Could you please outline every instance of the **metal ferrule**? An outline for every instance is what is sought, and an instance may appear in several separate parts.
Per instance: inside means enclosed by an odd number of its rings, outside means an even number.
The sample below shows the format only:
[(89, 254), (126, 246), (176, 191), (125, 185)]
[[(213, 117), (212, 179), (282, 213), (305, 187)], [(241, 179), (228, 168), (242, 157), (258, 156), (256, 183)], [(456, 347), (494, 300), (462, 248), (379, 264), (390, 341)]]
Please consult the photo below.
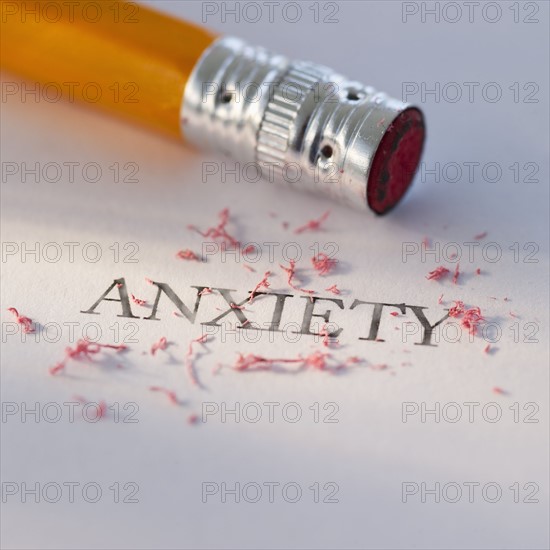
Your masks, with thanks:
[(298, 188), (322, 193), (351, 206), (368, 209), (366, 191), (369, 172), (375, 152), (384, 134), (397, 115), (410, 106), (360, 83), (348, 79), (319, 64), (291, 60), (258, 47), (252, 47), (236, 37), (223, 37), (206, 50), (194, 69), (185, 88), (181, 113), (182, 132), (186, 140), (197, 147), (221, 152), (242, 163), (255, 163), (265, 179), (283, 182)]

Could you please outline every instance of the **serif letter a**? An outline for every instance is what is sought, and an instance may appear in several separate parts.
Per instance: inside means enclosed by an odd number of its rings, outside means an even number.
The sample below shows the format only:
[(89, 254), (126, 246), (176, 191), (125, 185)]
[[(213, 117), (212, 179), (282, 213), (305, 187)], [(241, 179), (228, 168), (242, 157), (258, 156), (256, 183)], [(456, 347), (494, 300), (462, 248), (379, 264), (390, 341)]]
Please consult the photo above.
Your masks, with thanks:
[[(134, 318), (140, 318), (137, 316), (133, 315), (124, 278), (115, 279), (115, 280), (93, 305), (87, 310), (80, 312), (87, 314), (98, 314), (95, 310), (102, 301), (120, 302), (122, 307), (122, 314), (117, 317)], [(114, 287), (118, 288), (119, 298), (109, 298), (107, 297)]]

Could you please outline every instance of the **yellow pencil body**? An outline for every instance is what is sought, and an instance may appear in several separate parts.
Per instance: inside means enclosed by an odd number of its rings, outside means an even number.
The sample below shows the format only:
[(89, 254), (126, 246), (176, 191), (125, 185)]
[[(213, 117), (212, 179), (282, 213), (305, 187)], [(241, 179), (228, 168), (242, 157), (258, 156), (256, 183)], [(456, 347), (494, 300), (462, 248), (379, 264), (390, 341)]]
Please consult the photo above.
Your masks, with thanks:
[(190, 73), (204, 51), (217, 37), (214, 33), (184, 21), (178, 20), (134, 3), (111, 0), (100, 2), (69, 2), (54, 0), (1, 1), (1, 67), (45, 86), (52, 85), (69, 97), (96, 105), (181, 139), (179, 120), (184, 88)]

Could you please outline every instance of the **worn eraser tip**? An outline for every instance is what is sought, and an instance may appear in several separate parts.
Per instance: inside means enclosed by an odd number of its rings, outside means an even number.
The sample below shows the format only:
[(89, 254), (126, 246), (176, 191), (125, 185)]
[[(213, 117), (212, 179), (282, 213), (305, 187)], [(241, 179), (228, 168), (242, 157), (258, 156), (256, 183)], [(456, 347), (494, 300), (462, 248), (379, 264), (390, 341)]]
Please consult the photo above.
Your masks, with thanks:
[(425, 128), (422, 112), (415, 108), (408, 108), (399, 114), (389, 126), (376, 151), (368, 177), (367, 188), (367, 199), (369, 207), (378, 214), (383, 215), (393, 208), (404, 195), (413, 179), (420, 160), (425, 139)]

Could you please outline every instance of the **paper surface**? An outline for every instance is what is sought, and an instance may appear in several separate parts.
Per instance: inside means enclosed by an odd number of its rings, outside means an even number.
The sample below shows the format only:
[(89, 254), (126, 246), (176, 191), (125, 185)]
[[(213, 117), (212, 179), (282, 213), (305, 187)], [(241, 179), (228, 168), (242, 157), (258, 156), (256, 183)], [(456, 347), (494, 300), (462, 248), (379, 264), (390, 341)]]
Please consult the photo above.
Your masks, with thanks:
[[(2, 545), (7, 548), (541, 548), (548, 546), (548, 4), (537, 2), (539, 23), (514, 22), (515, 13), (502, 3), (502, 19), (491, 25), (479, 13), (473, 24), (464, 19), (453, 25), (411, 15), (404, 24), (401, 3), (339, 2), (336, 24), (315, 24), (305, 5), (299, 23), (262, 18), (258, 23), (210, 18), (205, 24), (293, 56), (322, 62), (399, 97), (405, 82), (427, 85), (478, 82), (473, 100), (448, 101), (418, 94), (408, 97), (424, 109), (429, 130), (423, 169), (402, 205), (382, 219), (281, 187), (220, 174), (203, 181), (202, 162), (224, 162), (223, 158), (189, 152), (180, 145), (80, 105), (9, 97), (2, 104), (2, 483)], [(194, 368), (204, 387), (193, 386), (185, 365), (189, 342), (203, 334), (204, 325), (229, 308), (218, 291), (202, 297), (195, 323), (173, 313), (177, 308), (163, 293), (155, 320), (147, 320), (157, 291), (145, 278), (168, 284), (188, 307), (194, 307), (197, 286), (228, 289), (240, 304), (268, 270), (272, 272), (268, 292), (287, 294), (281, 324), (289, 334), (234, 330), (238, 318), (231, 312), (204, 346), (194, 344)], [(474, 339), (464, 329), (457, 343), (453, 328), (438, 331), (427, 345), (421, 345), (424, 333), (413, 310), (384, 306), (376, 341), (367, 341), (375, 306), (353, 301), (420, 306), (432, 325), (458, 300), (480, 308), (485, 320)], [(364, 360), (335, 374), (310, 368), (297, 373), (233, 371), (239, 353), (291, 359), (318, 351), (331, 353), (338, 364), (356, 356)], [(344, 330), (328, 349), (320, 337), (290, 334), (301, 327), (309, 298), (290, 288), (282, 268), (296, 252), (299, 283), (322, 297), (343, 301), (315, 303), (315, 315), (330, 310), (330, 321)], [(227, 207), (232, 215), (227, 227), (242, 243), (258, 242), (259, 258), (246, 269), (242, 258), (212, 254), (189, 224), (205, 229), (218, 223), (218, 212)], [(80, 338), (100, 330), (100, 343), (128, 343), (127, 353), (106, 349), (89, 360), (71, 361), (57, 377), (48, 372)], [(130, 303), (135, 319), (122, 318), (120, 302), (100, 302), (94, 315), (84, 314), (119, 277), (148, 308)], [(98, 423), (84, 419), (80, 403), (71, 422), (66, 404), (77, 397), (108, 404), (107, 414)], [(271, 322), (275, 298), (259, 297), (242, 312), (256, 323)], [(201, 23), (201, 5), (193, 2), (158, 2), (156, 6)], [(318, 251), (334, 252), (339, 266), (323, 278), (311, 268), (311, 256)], [(40, 325), (23, 343), (9, 306)], [(331, 209), (320, 230), (295, 234), (295, 228)], [(485, 101), (480, 91), (491, 81), (503, 90), (500, 101)], [(205, 263), (177, 259), (174, 255), (185, 248), (207, 256)], [(442, 281), (426, 280), (426, 275), (440, 264), (452, 270)], [(454, 246), (461, 255), (459, 281), (452, 283)], [(183, 403), (176, 405), (151, 385), (174, 390)], [(525, 102), (528, 82), (537, 84), (536, 103)], [(149, 349), (163, 336), (171, 345), (152, 356)], [(421, 256), (426, 245), (440, 249), (441, 257)], [(38, 407), (38, 421), (20, 411)], [(21, 495), (38, 482), (40, 494)], [(222, 411), (240, 406), (240, 418)], [(438, 183), (430, 172), (442, 166)], [(336, 283), (341, 296), (325, 290)], [(439, 407), (438, 417), (421, 412)], [(71, 500), (67, 483), (77, 483)], [(239, 485), (240, 501), (229, 491)], [(352, 56), (360, 41), (365, 51)], [(3, 81), (22, 83), (10, 74)], [(108, 298), (120, 297), (116, 286)]]

